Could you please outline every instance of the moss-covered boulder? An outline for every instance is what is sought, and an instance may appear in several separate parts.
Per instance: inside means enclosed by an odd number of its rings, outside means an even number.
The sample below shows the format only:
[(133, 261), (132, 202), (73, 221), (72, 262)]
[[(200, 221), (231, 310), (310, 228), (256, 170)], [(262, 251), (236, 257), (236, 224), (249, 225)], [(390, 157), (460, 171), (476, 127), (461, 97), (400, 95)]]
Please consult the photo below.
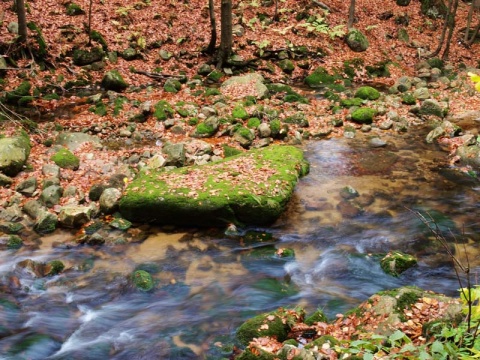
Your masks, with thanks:
[(349, 48), (355, 52), (362, 52), (367, 50), (369, 46), (369, 44), (368, 40), (364, 34), (360, 31), (356, 29), (351, 29), (348, 33), (345, 39), (345, 41), (349, 47)]
[(125, 81), (121, 75), (118, 70), (112, 70), (105, 73), (101, 83), (102, 87), (106, 89), (107, 90), (117, 91), (121, 91), (125, 90), (128, 86), (128, 85)]
[(308, 173), (308, 164), (304, 160), (302, 151), (292, 146), (271, 146), (230, 157), (221, 161), (204, 165), (180, 168), (168, 171), (153, 171), (149, 173), (141, 173), (127, 188), (120, 202), (120, 211), (125, 218), (131, 221), (150, 222), (191, 226), (221, 226), (228, 223), (269, 224), (275, 221), (284, 210), (292, 194), (298, 178)]
[(86, 13), (85, 12), (78, 4), (72, 2), (65, 5), (66, 7), (66, 11), (67, 15), (72, 16), (82, 15)]
[(244, 322), (237, 330), (236, 334), (237, 338), (241, 344), (246, 345), (255, 338), (264, 337), (275, 337), (280, 342), (287, 340), (290, 327), (297, 321), (299, 316), (303, 316), (303, 312), (299, 312), (281, 308), (276, 311), (259, 315)]
[(359, 108), (352, 113), (351, 116), (352, 121), (363, 124), (371, 124), (376, 113), (376, 110), (375, 110), (371, 108)]
[(326, 69), (322, 67), (318, 67), (313, 73), (307, 76), (304, 80), (305, 84), (313, 88), (325, 86), (334, 83), (335, 79), (334, 75), (330, 75)]
[(381, 267), (385, 273), (389, 274), (396, 277), (408, 269), (412, 267), (417, 264), (417, 260), (414, 256), (397, 251), (392, 251), (382, 258), (380, 263)]
[(91, 64), (95, 62), (101, 61), (105, 55), (105, 53), (101, 47), (96, 47), (89, 50), (91, 51), (80, 49), (75, 50), (73, 54), (73, 61), (75, 65), (82, 66)]
[(8, 176), (16, 176), (23, 168), (29, 156), (31, 148), (30, 139), (26, 133), (23, 132), (15, 137), (6, 137), (0, 139), (0, 172)]
[(55, 164), (61, 168), (77, 170), (79, 167), (80, 163), (80, 159), (76, 156), (69, 150), (66, 148), (62, 148), (57, 152), (50, 157), (50, 161), (51, 159)]
[(380, 92), (374, 88), (369, 86), (363, 86), (359, 88), (358, 88), (355, 94), (355, 97), (358, 98), (366, 100), (375, 100), (379, 98), (380, 96)]
[(283, 72), (287, 74), (291, 74), (294, 71), (295, 67), (294, 63), (290, 60), (288, 59), (284, 59), (279, 62), (278, 65)]
[(154, 106), (154, 111), (153, 116), (159, 121), (164, 121), (169, 118), (171, 118), (174, 116), (175, 112), (174, 108), (165, 100), (159, 100)]
[(31, 97), (31, 83), (28, 81), (23, 81), (18, 87), (11, 91), (6, 92), (5, 95), (5, 101), (8, 103), (17, 105), (21, 103), (21, 99), (23, 104), (25, 102), (25, 98), (30, 99)]

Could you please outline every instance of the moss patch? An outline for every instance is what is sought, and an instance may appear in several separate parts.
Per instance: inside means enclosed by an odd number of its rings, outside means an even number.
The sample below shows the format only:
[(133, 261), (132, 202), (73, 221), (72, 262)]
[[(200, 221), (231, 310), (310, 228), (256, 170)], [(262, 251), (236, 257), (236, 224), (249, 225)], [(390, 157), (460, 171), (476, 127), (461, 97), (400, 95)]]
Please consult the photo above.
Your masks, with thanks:
[(240, 154), (218, 162), (167, 171), (155, 171), (141, 174), (129, 185), (120, 201), (120, 211), (124, 217), (132, 221), (150, 222), (185, 225), (220, 226), (227, 223), (270, 224), (278, 218), (285, 208), (293, 192), (294, 187), (299, 177), (308, 173), (308, 164), (304, 160), (302, 151), (292, 146), (272, 146)]
[(50, 160), (54, 161), (55, 164), (60, 167), (66, 169), (71, 169), (75, 170), (79, 168), (80, 162), (79, 158), (76, 156), (66, 148), (61, 148), (58, 152), (51, 156)]
[(371, 124), (376, 113), (377, 112), (373, 109), (369, 108), (361, 108), (356, 110), (351, 114), (352, 120), (353, 121), (358, 123), (367, 124)]
[(358, 98), (366, 100), (374, 100), (379, 99), (380, 95), (379, 91), (372, 87), (368, 86), (363, 86), (358, 89), (355, 94), (355, 97)]

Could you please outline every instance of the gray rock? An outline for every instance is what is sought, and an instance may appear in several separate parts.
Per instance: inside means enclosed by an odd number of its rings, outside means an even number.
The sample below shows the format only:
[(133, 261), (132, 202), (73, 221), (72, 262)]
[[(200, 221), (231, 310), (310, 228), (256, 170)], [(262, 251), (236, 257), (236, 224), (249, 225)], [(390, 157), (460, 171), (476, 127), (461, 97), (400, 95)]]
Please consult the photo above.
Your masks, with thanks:
[(163, 49), (159, 51), (159, 55), (162, 60), (167, 61), (173, 57), (173, 54), (170, 52), (167, 51)]
[(72, 205), (68, 205), (61, 208), (58, 219), (60, 226), (71, 228), (78, 228), (90, 221), (91, 217), (92, 209), (88, 207), (84, 206)]
[(426, 138), (426, 142), (428, 143), (432, 143), (439, 138), (445, 136), (451, 137), (455, 136), (455, 133), (459, 130), (457, 126), (453, 125), (451, 122), (447, 121), (443, 121), (441, 125), (437, 126), (436, 128), (429, 132), (429, 133)]
[(23, 209), (24, 212), (33, 219), (37, 218), (43, 206), (38, 200), (29, 200), (24, 204)]
[(394, 86), (399, 92), (405, 92), (411, 89), (412, 85), (412, 82), (410, 77), (406, 76), (401, 76), (396, 82)]
[(205, 106), (201, 108), (200, 113), (204, 115), (205, 117), (206, 118), (217, 115), (217, 111), (213, 108), (209, 106)]
[(0, 186), (6, 187), (10, 186), (13, 182), (13, 180), (12, 178), (1, 173), (0, 174)]
[(101, 212), (105, 214), (111, 214), (115, 212), (118, 208), (119, 201), (122, 195), (121, 191), (115, 188), (108, 188), (106, 189), (105, 189), (100, 197), (99, 202)]
[(44, 189), (41, 194), (39, 199), (46, 207), (50, 208), (54, 206), (55, 205), (59, 204), (61, 198), (63, 194), (63, 188), (60, 186), (56, 185), (52, 185)]
[(100, 139), (96, 136), (89, 135), (85, 133), (79, 132), (61, 132), (57, 137), (55, 141), (56, 144), (61, 145), (67, 147), (70, 151), (74, 152), (79, 148), (85, 143), (92, 143), (96, 147), (101, 147)]
[(393, 121), (391, 120), (384, 120), (386, 121), (382, 121), (379, 125), (379, 128), (382, 130), (388, 130), (392, 128), (393, 126)]
[(425, 87), (417, 87), (417, 88), (413, 93), (413, 95), (416, 99), (421, 100), (425, 100), (430, 98), (431, 96), (429, 90)]
[(8, 137), (0, 138), (0, 172), (2, 172), (8, 176), (16, 176), (23, 168), (29, 156), (31, 147), (28, 135), (25, 134), (13, 137)]
[(42, 174), (45, 176), (50, 177), (55, 177), (59, 178), (60, 176), (60, 167), (55, 164), (46, 164), (42, 166)]
[(0, 219), (11, 222), (17, 222), (22, 220), (23, 218), (23, 214), (21, 209), (19, 205), (18, 204), (14, 204), (0, 211)]
[(253, 94), (257, 99), (261, 99), (265, 98), (268, 94), (268, 90), (264, 83), (264, 78), (260, 74), (256, 73), (252, 73), (247, 75), (239, 76), (235, 76), (230, 78), (224, 82), (221, 86), (221, 90), (224, 91), (229, 88), (235, 88), (235, 87), (248, 85), (252, 86)]
[(208, 64), (204, 63), (200, 65), (197, 71), (197, 74), (205, 76), (209, 74), (212, 70), (211, 66)]
[(149, 169), (157, 169), (161, 168), (165, 166), (167, 161), (166, 160), (161, 154), (157, 154), (147, 160), (146, 167)]
[(244, 35), (245, 31), (245, 30), (243, 26), (239, 24), (234, 24), (232, 28), (232, 34), (235, 36), (240, 37)]
[(125, 90), (128, 86), (128, 85), (125, 81), (121, 75), (118, 70), (110, 70), (104, 74), (104, 76), (101, 82), (102, 87), (106, 89), (106, 90), (121, 91)]
[(262, 138), (267, 138), (271, 136), (271, 129), (268, 123), (261, 123), (257, 129), (259, 137)]
[(184, 143), (179, 143), (173, 144), (169, 143), (162, 148), (162, 152), (166, 157), (167, 162), (166, 165), (180, 167), (184, 166), (186, 157), (186, 151)]
[(42, 189), (44, 189), (50, 186), (55, 185), (60, 185), (60, 181), (59, 178), (55, 177), (49, 177), (45, 179), (44, 180), (42, 185)]
[(9, 32), (13, 34), (18, 34), (19, 28), (18, 22), (10, 22), (7, 26), (8, 33)]
[(204, 155), (206, 154), (211, 155), (213, 152), (212, 144), (211, 146), (208, 142), (201, 140), (195, 139), (185, 144), (185, 149), (187, 154), (198, 156)]
[(349, 185), (347, 185), (340, 190), (340, 195), (343, 199), (347, 200), (355, 198), (359, 196), (359, 195), (358, 191), (351, 186)]
[(32, 176), (21, 182), (16, 186), (16, 191), (20, 193), (25, 196), (30, 197), (33, 195), (37, 187), (37, 178)]

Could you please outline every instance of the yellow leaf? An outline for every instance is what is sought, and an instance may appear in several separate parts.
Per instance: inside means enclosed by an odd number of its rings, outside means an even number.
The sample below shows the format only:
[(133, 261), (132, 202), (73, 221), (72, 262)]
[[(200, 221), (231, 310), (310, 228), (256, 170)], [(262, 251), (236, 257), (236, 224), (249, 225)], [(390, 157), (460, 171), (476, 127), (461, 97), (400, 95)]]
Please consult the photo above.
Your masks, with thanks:
[(479, 83), (480, 81), (480, 75), (478, 75), (474, 73), (469, 72), (468, 75), (469, 76), (470, 76), (471, 81), (475, 83)]

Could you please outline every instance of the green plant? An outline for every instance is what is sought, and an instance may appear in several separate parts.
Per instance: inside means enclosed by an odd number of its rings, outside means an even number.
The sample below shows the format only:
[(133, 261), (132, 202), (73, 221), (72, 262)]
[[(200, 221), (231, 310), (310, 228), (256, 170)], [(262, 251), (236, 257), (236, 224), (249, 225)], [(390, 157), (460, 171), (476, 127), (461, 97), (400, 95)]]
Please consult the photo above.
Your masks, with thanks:
[(252, 43), (254, 44), (258, 47), (259, 51), (259, 55), (260, 57), (263, 56), (264, 53), (266, 48), (270, 45), (270, 41), (268, 40), (263, 40), (259, 42), (255, 41)]

